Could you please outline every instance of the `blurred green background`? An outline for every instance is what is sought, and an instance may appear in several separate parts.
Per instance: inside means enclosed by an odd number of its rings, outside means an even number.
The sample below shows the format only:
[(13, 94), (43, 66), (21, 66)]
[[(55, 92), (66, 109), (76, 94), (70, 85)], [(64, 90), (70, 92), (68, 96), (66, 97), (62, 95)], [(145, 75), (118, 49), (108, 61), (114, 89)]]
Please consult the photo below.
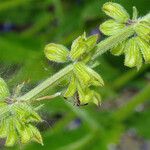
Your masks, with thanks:
[[(148, 100), (150, 99), (150, 89), (149, 84), (150, 80), (149, 65), (145, 66), (138, 72), (133, 69), (129, 69), (123, 66), (123, 57), (114, 57), (108, 52), (96, 60), (100, 62), (100, 65), (95, 68), (101, 75), (104, 79), (106, 84), (104, 88), (99, 89), (103, 99), (101, 107), (99, 108), (92, 104), (78, 108), (67, 102), (64, 99), (58, 98), (52, 101), (46, 102), (44, 108), (40, 113), (45, 121), (41, 124), (37, 125), (42, 132), (44, 143), (44, 147), (36, 143), (31, 143), (27, 145), (19, 145), (10, 149), (41, 150), (125, 150), (150, 150), (150, 117), (150, 104)], [(98, 33), (101, 39), (105, 37), (98, 30), (99, 25), (107, 18), (101, 10), (102, 5), (108, 0), (0, 0), (0, 76), (5, 78), (11, 89), (24, 81), (28, 83), (24, 89), (25, 93), (64, 66), (50, 62), (45, 58), (43, 53), (44, 45), (51, 42), (60, 43), (69, 47), (74, 39), (85, 31), (86, 31), (88, 35)], [(131, 15), (132, 11), (132, 6), (137, 6), (140, 16), (144, 15), (149, 12), (149, 0), (114, 0), (126, 8)], [(0, 149), (9, 149), (3, 147), (4, 141), (0, 140)], [(56, 90), (52, 88), (50, 92), (52, 93)], [(129, 103), (129, 107), (125, 107), (123, 106)], [(62, 87), (61, 82), (58, 87)], [(119, 111), (123, 108), (124, 111)], [(134, 101), (133, 104), (129, 102)]]

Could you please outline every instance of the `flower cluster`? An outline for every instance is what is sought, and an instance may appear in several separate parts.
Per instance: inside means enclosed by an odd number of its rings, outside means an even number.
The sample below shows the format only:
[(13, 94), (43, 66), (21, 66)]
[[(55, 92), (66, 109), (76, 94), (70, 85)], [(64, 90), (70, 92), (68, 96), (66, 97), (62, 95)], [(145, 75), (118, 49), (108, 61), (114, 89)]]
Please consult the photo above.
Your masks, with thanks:
[(34, 123), (37, 123), (42, 121), (41, 117), (38, 114), (36, 108), (34, 108), (29, 104), (25, 102), (20, 102), (10, 97), (10, 94), (8, 88), (6, 84), (2, 78), (0, 78), (0, 138), (5, 138), (6, 140), (5, 145), (8, 146), (13, 146), (18, 140), (22, 143), (24, 144), (32, 140), (37, 142), (41, 144), (43, 144), (41, 135), (37, 128), (34, 125)]
[(103, 80), (100, 75), (90, 68), (87, 64), (90, 60), (95, 49), (98, 36), (97, 35), (93, 35), (87, 38), (85, 32), (84, 34), (78, 37), (72, 44), (70, 52), (66, 47), (65, 47), (59, 44), (49, 43), (45, 48), (45, 54), (48, 59), (52, 61), (59, 62), (64, 63), (62, 62), (72, 61), (73, 69), (71, 73), (69, 74), (70, 78), (70, 82), (68, 87), (64, 94), (64, 97), (68, 98), (77, 95), (79, 103), (79, 105), (85, 104), (91, 102), (93, 102), (99, 105), (101, 99), (99, 94), (93, 90), (92, 91), (93, 86), (103, 86), (104, 84)]
[(122, 54), (126, 55), (125, 56), (125, 60), (124, 64), (129, 67), (137, 67), (138, 70), (142, 65), (144, 59), (145, 63), (150, 63), (150, 48), (149, 44), (150, 40), (150, 23), (148, 19), (138, 18), (137, 17), (137, 11), (135, 7), (133, 7), (133, 15), (132, 20), (126, 10), (120, 5), (115, 3), (110, 2), (103, 4), (103, 10), (108, 16), (112, 18), (112, 19), (109, 20), (100, 25), (100, 30), (106, 35), (110, 36), (114, 35), (124, 29), (124, 28), (132, 26), (135, 33), (134, 36), (125, 41), (122, 42), (115, 46), (111, 51), (114, 55), (118, 56)]

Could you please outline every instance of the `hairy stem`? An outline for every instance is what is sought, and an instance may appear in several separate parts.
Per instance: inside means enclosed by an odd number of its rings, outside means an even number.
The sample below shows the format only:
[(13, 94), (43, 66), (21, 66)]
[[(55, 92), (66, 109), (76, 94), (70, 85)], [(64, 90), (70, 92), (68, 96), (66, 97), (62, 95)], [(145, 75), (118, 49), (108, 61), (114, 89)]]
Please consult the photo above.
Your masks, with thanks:
[(65, 76), (72, 71), (73, 67), (72, 65), (68, 65), (68, 66), (58, 72), (49, 78), (47, 79), (43, 82), (30, 91), (24, 95), (20, 97), (18, 97), (18, 100), (22, 100), (26, 101), (24, 100), (29, 100), (33, 98), (48, 88), (52, 85), (57, 81), (64, 77)]
[(121, 42), (125, 40), (129, 37), (133, 35), (134, 33), (133, 26), (130, 26), (125, 28), (115, 35), (111, 36), (97, 44), (97, 49), (95, 54), (92, 59), (94, 60), (95, 59), (99, 56), (101, 55), (112, 48), (113, 47), (115, 46)]

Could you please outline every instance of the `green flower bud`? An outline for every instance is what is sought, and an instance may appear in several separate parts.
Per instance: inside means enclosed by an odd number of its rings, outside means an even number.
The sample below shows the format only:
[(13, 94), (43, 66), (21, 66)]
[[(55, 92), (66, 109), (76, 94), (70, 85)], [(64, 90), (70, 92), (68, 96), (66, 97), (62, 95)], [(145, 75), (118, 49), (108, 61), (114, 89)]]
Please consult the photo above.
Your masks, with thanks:
[(89, 82), (91, 78), (86, 69), (86, 67), (84, 63), (80, 62), (79, 62), (75, 64), (74, 65), (74, 70), (73, 70), (76, 76), (76, 77), (84, 87), (84, 84), (86, 86)]
[(70, 56), (72, 60), (76, 60), (80, 58), (81, 55), (82, 57), (82, 53), (83, 55), (86, 51), (88, 47), (87, 46), (85, 43), (79, 43), (75, 46), (77, 47), (73, 47), (75, 48), (71, 49)]
[(82, 99), (83, 104), (85, 104), (91, 102), (93, 98), (94, 94), (93, 90), (90, 90), (88, 87), (85, 91), (85, 96), (83, 101)]
[(17, 132), (16, 134), (15, 130), (14, 126), (15, 128), (14, 123), (14, 122), (13, 118), (11, 118), (8, 123), (9, 125), (7, 134), (7, 138), (5, 144), (5, 146), (11, 147), (16, 143), (17, 137)]
[(41, 143), (39, 144), (43, 145), (43, 140), (41, 135), (38, 129), (30, 124), (29, 123), (29, 128), (32, 133), (33, 137), (32, 135), (32, 139), (36, 142)]
[(67, 56), (68, 58), (69, 53), (68, 49), (62, 45), (58, 44), (51, 43), (47, 45), (46, 46), (44, 51), (45, 53), (45, 55), (49, 60), (54, 61), (60, 63), (66, 62), (67, 60)]
[(100, 94), (94, 91), (93, 103), (94, 103), (98, 106), (102, 105), (101, 104), (101, 98)]
[(21, 137), (21, 143), (25, 144), (29, 142), (31, 140), (32, 136), (32, 134), (29, 127), (25, 127), (23, 131), (20, 133)]
[(126, 42), (127, 41), (124, 41), (120, 43), (116, 46), (111, 49), (111, 53), (116, 56), (120, 56), (119, 55), (123, 54), (125, 48)]
[(86, 44), (88, 47), (88, 51), (92, 50), (94, 48), (96, 44), (98, 39), (98, 35), (96, 34), (94, 35), (93, 35), (87, 38), (86, 40)]
[(7, 137), (7, 131), (8, 127), (6, 126), (8, 126), (8, 122), (5, 122), (7, 121), (3, 119), (0, 124), (0, 138), (3, 138)]
[(21, 143), (25, 144), (31, 140), (32, 134), (28, 127), (29, 126), (26, 126), (22, 124), (16, 119), (15, 122), (15, 126), (17, 130), (17, 131), (19, 134), (21, 139)]
[(110, 19), (111, 20), (106, 21), (100, 25), (100, 32), (101, 30), (104, 34), (109, 36), (112, 35), (116, 34), (116, 33), (125, 27), (125, 24), (123, 24), (119, 23), (114, 20)]
[(104, 82), (102, 78), (99, 74), (89, 67), (85, 66), (85, 68), (90, 76), (91, 78), (91, 84), (97, 86), (104, 86)]
[(25, 118), (27, 122), (41, 122), (42, 120), (40, 116), (38, 114), (32, 107), (25, 103), (21, 103), (19, 104), (13, 106), (15, 107), (13, 107), (16, 113), (16, 115), (20, 118), (25, 119), (21, 116), (26, 116), (26, 118)]
[(150, 47), (148, 43), (142, 39), (138, 37), (137, 38), (137, 44), (139, 48), (140, 49), (142, 54), (145, 61), (145, 63), (150, 63)]
[(103, 10), (107, 15), (116, 20), (119, 22), (125, 22), (129, 19), (129, 15), (124, 8), (120, 5), (116, 3), (110, 2), (108, 2), (103, 5)]
[(71, 47), (70, 56), (72, 60), (76, 60), (80, 58), (82, 54), (84, 54), (88, 47), (85, 43), (85, 34), (81, 35), (83, 36), (79, 36), (76, 40), (75, 39)]
[(150, 40), (150, 23), (146, 21), (141, 21), (143, 22), (139, 22), (135, 27), (135, 30), (138, 36), (149, 42)]
[(7, 85), (3, 79), (1, 77), (0, 80), (0, 102), (1, 100), (5, 100), (5, 97), (6, 99), (9, 95), (9, 91)]
[(99, 106), (100, 105), (101, 97), (98, 93), (93, 90), (89, 89), (91, 88), (85, 88), (84, 90), (80, 84), (77, 85), (79, 97), (80, 103), (82, 105), (92, 102)]
[(77, 60), (82, 59), (80, 58), (84, 55), (82, 54), (88, 53), (95, 47), (98, 37), (98, 35), (93, 35), (87, 38), (86, 35), (85, 31), (84, 34), (80, 36), (75, 40), (74, 41), (71, 47), (71, 49), (70, 56), (72, 60)]
[(133, 15), (132, 19), (135, 20), (137, 20), (138, 16), (138, 12), (136, 7), (134, 5), (133, 8)]
[(64, 95), (64, 97), (70, 97), (74, 95), (76, 91), (76, 86), (77, 82), (76, 84), (76, 79), (73, 73), (71, 77), (70, 83)]
[(5, 103), (2, 104), (1, 102), (0, 109), (0, 118), (2, 119), (10, 115), (7, 113), (9, 113), (9, 109), (10, 109), (8, 105)]
[(138, 46), (136, 40), (136, 38), (132, 38), (130, 39), (129, 39), (126, 45), (125, 50), (125, 66), (131, 67), (135, 67), (135, 66), (139, 69), (141, 67), (142, 63), (142, 57)]

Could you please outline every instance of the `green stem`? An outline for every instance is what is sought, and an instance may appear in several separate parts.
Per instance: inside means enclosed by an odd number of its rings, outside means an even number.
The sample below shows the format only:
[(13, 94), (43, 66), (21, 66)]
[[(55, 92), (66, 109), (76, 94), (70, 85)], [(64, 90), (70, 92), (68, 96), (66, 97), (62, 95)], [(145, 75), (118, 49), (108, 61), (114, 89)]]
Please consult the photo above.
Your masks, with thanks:
[(73, 67), (72, 65), (68, 65), (68, 66), (58, 72), (49, 78), (47, 79), (36, 87), (24, 95), (20, 97), (18, 97), (18, 100), (22, 100), (26, 101), (24, 100), (29, 100), (33, 98), (38, 95), (45, 90), (62, 78), (72, 71)]
[(130, 101), (118, 109), (114, 114), (115, 119), (118, 121), (122, 121), (126, 119), (134, 110), (138, 105), (143, 103), (144, 102), (148, 99), (150, 98), (150, 84), (148, 84), (144, 89), (135, 96), (129, 100)]
[(125, 28), (115, 35), (111, 36), (97, 44), (97, 49), (95, 55), (93, 56), (93, 60), (97, 58), (97, 57), (101, 55), (112, 48), (113, 47), (117, 45), (119, 43), (125, 40), (129, 37), (133, 35), (134, 33), (133, 26), (130, 26)]

